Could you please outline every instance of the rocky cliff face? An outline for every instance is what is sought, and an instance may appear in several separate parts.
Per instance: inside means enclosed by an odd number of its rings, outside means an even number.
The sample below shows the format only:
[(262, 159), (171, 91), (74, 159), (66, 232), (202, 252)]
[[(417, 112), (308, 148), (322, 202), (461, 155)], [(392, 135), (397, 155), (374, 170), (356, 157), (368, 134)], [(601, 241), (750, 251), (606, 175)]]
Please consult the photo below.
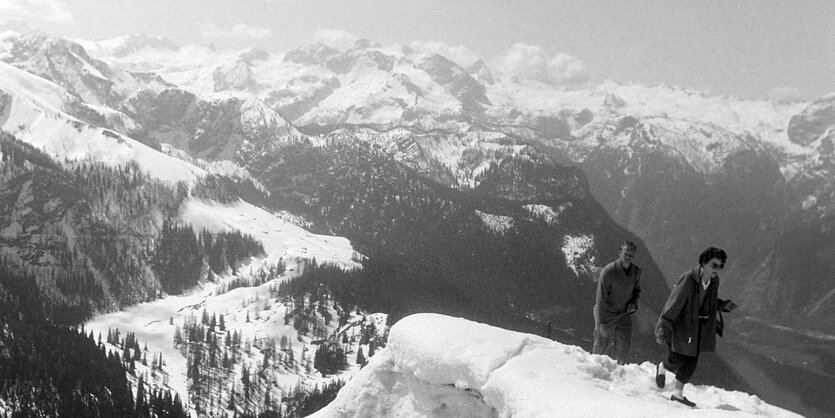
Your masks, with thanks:
[(258, 101), (234, 98), (207, 100), (198, 98), (192, 93), (177, 89), (167, 89), (160, 91), (145, 90), (125, 101), (121, 109), (133, 118), (144, 128), (143, 135), (151, 138), (155, 143), (167, 143), (188, 152), (195, 157), (213, 160), (229, 160), (243, 147), (244, 141), (261, 141), (265, 139), (287, 134), (291, 131), (282, 117), (276, 112)]
[(440, 55), (435, 54), (418, 64), (418, 68), (428, 73), (436, 83), (442, 86), (461, 102), (462, 110), (469, 114), (477, 114), (483, 112), (483, 106), (489, 106), (490, 102), (486, 95), (486, 90), (484, 86), (468, 74), (467, 70), (444, 57)]
[(745, 293), (751, 295), (745, 299), (747, 309), (773, 321), (790, 325), (797, 328), (826, 333), (832, 333), (831, 324), (835, 323), (835, 268), (830, 257), (835, 251), (835, 218), (832, 213), (822, 216), (809, 212), (795, 214), (788, 220), (786, 229), (771, 246), (761, 265), (752, 273), (750, 281), (745, 284)]
[(84, 102), (91, 105), (105, 105), (114, 107), (134, 91), (140, 88), (155, 88), (167, 85), (160, 77), (141, 74), (134, 74), (114, 67), (90, 56), (82, 46), (69, 40), (39, 35), (25, 35), (10, 38), (9, 48), (2, 56), (3, 61), (54, 82), (80, 98)]
[(801, 112), (791, 118), (787, 131), (789, 139), (794, 143), (806, 146), (813, 150), (806, 158), (796, 163), (793, 170), (788, 172), (788, 179), (795, 202), (791, 212), (779, 226), (779, 234), (773, 242), (769, 243), (767, 256), (751, 276), (752, 280), (746, 284), (745, 292), (749, 295), (747, 308), (775, 321), (788, 323), (799, 328), (816, 330), (828, 333), (833, 333), (831, 324), (835, 323), (835, 276), (829, 254), (835, 251), (833, 230), (835, 209), (835, 156), (832, 143), (835, 138), (835, 96), (829, 95), (812, 103)]
[(787, 131), (790, 140), (795, 143), (806, 146), (818, 141), (828, 141), (830, 144), (835, 138), (835, 130), (833, 130), (833, 121), (835, 121), (835, 95), (829, 95), (812, 103), (800, 113), (792, 117), (789, 123)]

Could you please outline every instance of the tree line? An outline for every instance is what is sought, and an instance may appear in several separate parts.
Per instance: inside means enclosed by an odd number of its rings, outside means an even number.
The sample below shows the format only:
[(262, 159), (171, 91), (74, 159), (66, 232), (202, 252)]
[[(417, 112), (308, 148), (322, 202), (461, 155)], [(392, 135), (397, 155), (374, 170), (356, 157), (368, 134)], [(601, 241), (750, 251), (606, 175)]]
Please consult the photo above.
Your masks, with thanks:
[[(116, 353), (107, 351), (104, 344), (96, 341), (92, 333), (87, 334), (73, 326), (61, 325), (46, 318), (36, 305), (26, 305), (31, 301), (35, 279), (12, 267), (0, 262), (0, 397), (11, 410), (12, 416), (135, 417), (187, 417), (179, 399), (159, 390), (147, 391), (141, 390), (134, 396), (129, 383), (123, 361)], [(19, 287), (29, 287), (31, 291), (24, 291)]]

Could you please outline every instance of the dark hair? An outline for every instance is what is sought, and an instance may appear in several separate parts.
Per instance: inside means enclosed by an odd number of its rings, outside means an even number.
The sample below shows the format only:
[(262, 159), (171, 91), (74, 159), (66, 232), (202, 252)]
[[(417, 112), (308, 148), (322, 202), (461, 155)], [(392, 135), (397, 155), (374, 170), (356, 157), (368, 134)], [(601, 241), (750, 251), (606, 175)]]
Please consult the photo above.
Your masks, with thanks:
[(703, 265), (707, 263), (712, 259), (717, 258), (723, 263), (725, 263), (727, 259), (727, 256), (724, 250), (711, 246), (706, 249), (700, 254), (699, 259), (699, 264)]
[(637, 246), (634, 242), (627, 240), (623, 240), (620, 244), (618, 248), (619, 249), (623, 249), (621, 248), (626, 247), (636, 251), (637, 250)]

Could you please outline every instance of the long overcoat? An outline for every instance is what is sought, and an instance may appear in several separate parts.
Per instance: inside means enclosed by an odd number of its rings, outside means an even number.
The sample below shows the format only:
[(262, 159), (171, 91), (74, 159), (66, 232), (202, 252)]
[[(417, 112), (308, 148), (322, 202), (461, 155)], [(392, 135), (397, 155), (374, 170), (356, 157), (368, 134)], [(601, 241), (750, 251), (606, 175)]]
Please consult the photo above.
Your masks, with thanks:
[[(697, 356), (701, 352), (710, 352), (715, 351), (716, 344), (718, 297), (719, 277), (712, 278), (711, 282), (705, 290), (700, 283), (700, 266), (682, 275), (672, 290), (661, 313), (656, 326), (656, 336), (663, 336), (665, 340), (670, 341), (672, 351), (689, 356)], [(706, 292), (703, 308), (701, 312), (702, 319), (701, 328), (699, 327), (700, 317), (700, 292)]]

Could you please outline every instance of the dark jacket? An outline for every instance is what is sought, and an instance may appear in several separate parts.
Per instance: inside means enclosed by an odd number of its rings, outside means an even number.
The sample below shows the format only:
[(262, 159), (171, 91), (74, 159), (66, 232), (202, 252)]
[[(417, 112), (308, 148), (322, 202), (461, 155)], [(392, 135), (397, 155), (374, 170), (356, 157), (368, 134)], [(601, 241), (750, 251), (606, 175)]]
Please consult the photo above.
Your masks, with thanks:
[[(702, 287), (699, 276), (701, 268), (697, 267), (681, 276), (671, 292), (662, 311), (656, 326), (655, 335), (671, 342), (671, 351), (690, 356), (696, 356), (701, 352), (710, 352), (715, 351), (716, 342), (718, 297), (719, 277), (713, 278), (706, 290)], [(707, 292), (702, 307), (699, 303), (701, 292)], [(697, 335), (699, 331), (700, 315), (701, 317), (701, 335)]]
[(604, 267), (601, 271), (597, 285), (596, 296), (596, 302), (594, 308), (594, 316), (596, 324), (606, 323), (610, 324), (623, 316), (630, 304), (637, 304), (641, 291), (640, 282), (642, 271), (638, 264), (632, 263), (628, 275), (623, 269), (618, 259)]

